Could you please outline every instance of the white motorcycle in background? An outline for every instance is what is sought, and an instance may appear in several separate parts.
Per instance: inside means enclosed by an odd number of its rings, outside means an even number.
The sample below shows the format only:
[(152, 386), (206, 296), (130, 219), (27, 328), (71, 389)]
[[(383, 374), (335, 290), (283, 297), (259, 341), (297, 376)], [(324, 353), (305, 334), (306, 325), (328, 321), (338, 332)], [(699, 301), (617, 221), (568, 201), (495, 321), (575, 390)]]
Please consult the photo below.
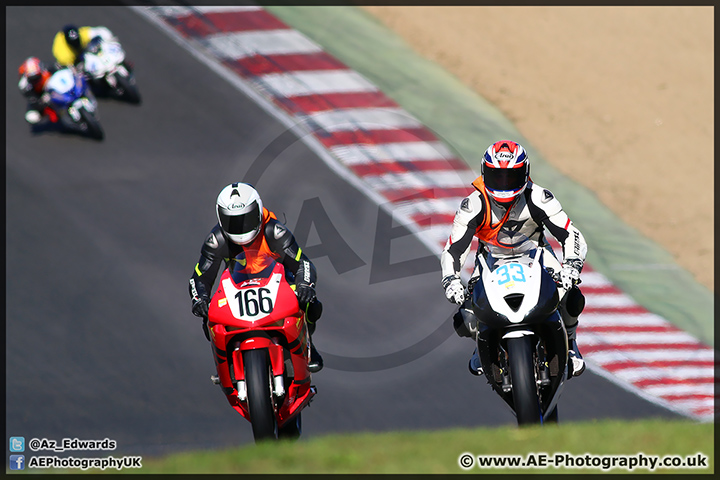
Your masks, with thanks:
[(116, 41), (105, 40), (100, 36), (93, 38), (86, 48), (83, 55), (82, 69), (87, 77), (97, 97), (110, 96), (135, 104), (141, 104), (141, 99), (132, 70), (125, 60), (125, 52), (120, 44)]

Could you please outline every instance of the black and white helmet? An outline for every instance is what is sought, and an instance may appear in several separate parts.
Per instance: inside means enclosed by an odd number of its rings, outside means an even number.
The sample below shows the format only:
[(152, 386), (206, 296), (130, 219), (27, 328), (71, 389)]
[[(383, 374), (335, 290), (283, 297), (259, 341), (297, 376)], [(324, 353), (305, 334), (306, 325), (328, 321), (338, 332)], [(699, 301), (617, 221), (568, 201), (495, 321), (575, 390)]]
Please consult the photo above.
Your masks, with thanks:
[(246, 245), (252, 242), (260, 232), (262, 226), (263, 212), (263, 204), (258, 192), (250, 184), (240, 183), (234, 183), (225, 187), (217, 197), (216, 210), (219, 223), (223, 231), (232, 242), (241, 245)]

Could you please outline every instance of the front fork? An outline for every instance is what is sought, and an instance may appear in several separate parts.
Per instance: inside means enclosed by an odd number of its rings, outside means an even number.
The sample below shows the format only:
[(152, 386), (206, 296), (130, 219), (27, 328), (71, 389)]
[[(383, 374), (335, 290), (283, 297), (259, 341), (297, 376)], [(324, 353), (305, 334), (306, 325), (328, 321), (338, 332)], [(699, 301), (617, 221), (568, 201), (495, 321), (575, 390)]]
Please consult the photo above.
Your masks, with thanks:
[(85, 96), (77, 99), (69, 106), (67, 110), (68, 114), (72, 120), (75, 124), (79, 124), (82, 117), (80, 111), (82, 109), (84, 109), (90, 113), (95, 115), (96, 108), (94, 102), (89, 97)]
[[(551, 383), (549, 366), (547, 360), (546, 350), (542, 340), (538, 339), (535, 348), (535, 357), (534, 368), (536, 375), (536, 381), (539, 387), (547, 386)], [(512, 383), (508, 365), (508, 355), (506, 350), (503, 346), (503, 342), (498, 342), (498, 361), (500, 366), (501, 382), (501, 387), (504, 393), (508, 393), (512, 391)]]
[(536, 345), (536, 363), (537, 381), (539, 386), (543, 387), (549, 385), (551, 381), (550, 376), (550, 371), (545, 347), (541, 339), (539, 339)]
[(284, 365), (284, 354), (282, 346), (274, 342), (272, 338), (258, 337), (253, 337), (240, 342), (236, 342), (233, 347), (231, 352), (233, 363), (232, 368), (230, 371), (232, 384), (236, 387), (238, 401), (243, 402), (247, 400), (247, 391), (244, 374), (243, 351), (255, 349), (266, 349), (268, 352), (272, 370), (273, 380), (273, 394), (279, 398), (285, 395), (285, 388), (283, 375)]

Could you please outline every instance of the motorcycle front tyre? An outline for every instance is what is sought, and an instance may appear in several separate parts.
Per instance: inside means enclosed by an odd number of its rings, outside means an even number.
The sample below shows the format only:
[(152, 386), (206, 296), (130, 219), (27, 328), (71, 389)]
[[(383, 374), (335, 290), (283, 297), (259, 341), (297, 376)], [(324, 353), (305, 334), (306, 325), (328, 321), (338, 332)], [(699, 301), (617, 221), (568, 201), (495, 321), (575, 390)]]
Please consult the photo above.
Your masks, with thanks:
[(276, 439), (277, 426), (272, 397), (272, 378), (268, 356), (266, 351), (262, 349), (243, 351), (243, 359), (247, 389), (247, 403), (255, 442)]
[(134, 104), (141, 104), (141, 99), (139, 91), (134, 81), (130, 79), (133, 77), (126, 77), (118, 74), (116, 77), (117, 85), (116, 90), (122, 92), (120, 97), (128, 102)]
[(84, 123), (86, 126), (84, 133), (90, 137), (99, 140), (103, 140), (104, 136), (104, 133), (98, 121), (92, 114), (88, 112), (84, 108), (79, 110), (81, 117), (81, 123)]
[(541, 423), (540, 404), (537, 390), (533, 357), (533, 348), (531, 336), (523, 336), (516, 338), (508, 338), (507, 344), (514, 408), (519, 426)]

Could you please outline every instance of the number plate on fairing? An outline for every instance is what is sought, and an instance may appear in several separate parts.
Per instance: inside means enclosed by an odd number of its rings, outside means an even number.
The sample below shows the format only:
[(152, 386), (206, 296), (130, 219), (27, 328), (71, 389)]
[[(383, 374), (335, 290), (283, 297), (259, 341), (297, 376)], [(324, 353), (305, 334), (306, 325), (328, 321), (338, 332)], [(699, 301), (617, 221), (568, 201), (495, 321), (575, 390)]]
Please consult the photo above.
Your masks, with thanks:
[(84, 63), (85, 67), (85, 71), (94, 77), (99, 78), (115, 70), (125, 58), (124, 52), (120, 45), (114, 42), (103, 41), (99, 50), (94, 54), (90, 53), (86, 53)]
[(498, 286), (502, 286), (509, 290), (515, 287), (519, 283), (527, 283), (528, 272), (527, 269), (523, 264), (517, 263), (509, 263), (501, 266), (492, 272), (491, 277), (491, 281), (496, 282)]
[(69, 93), (75, 84), (75, 77), (69, 69), (62, 69), (53, 74), (47, 82), (46, 89), (51, 91), (51, 95), (56, 93), (59, 94), (65, 94)]
[[(541, 264), (538, 251), (531, 257), (524, 257), (519, 261), (510, 261), (501, 264), (491, 271), (483, 257), (479, 258), (482, 269), (482, 280), (490, 307), (496, 312), (507, 318), (510, 323), (521, 323), (528, 312), (532, 310), (538, 301), (541, 283)], [(512, 308), (506, 299), (510, 295), (519, 295), (523, 297), (514, 297)], [(520, 303), (515, 303), (520, 299)]]
[(266, 285), (262, 286), (261, 285), (238, 288), (234, 285), (231, 279), (225, 278), (222, 283), (226, 298), (232, 314), (236, 319), (247, 321), (255, 321), (263, 318), (270, 314), (273, 310), (276, 302), (282, 275), (278, 273), (274, 274)]

